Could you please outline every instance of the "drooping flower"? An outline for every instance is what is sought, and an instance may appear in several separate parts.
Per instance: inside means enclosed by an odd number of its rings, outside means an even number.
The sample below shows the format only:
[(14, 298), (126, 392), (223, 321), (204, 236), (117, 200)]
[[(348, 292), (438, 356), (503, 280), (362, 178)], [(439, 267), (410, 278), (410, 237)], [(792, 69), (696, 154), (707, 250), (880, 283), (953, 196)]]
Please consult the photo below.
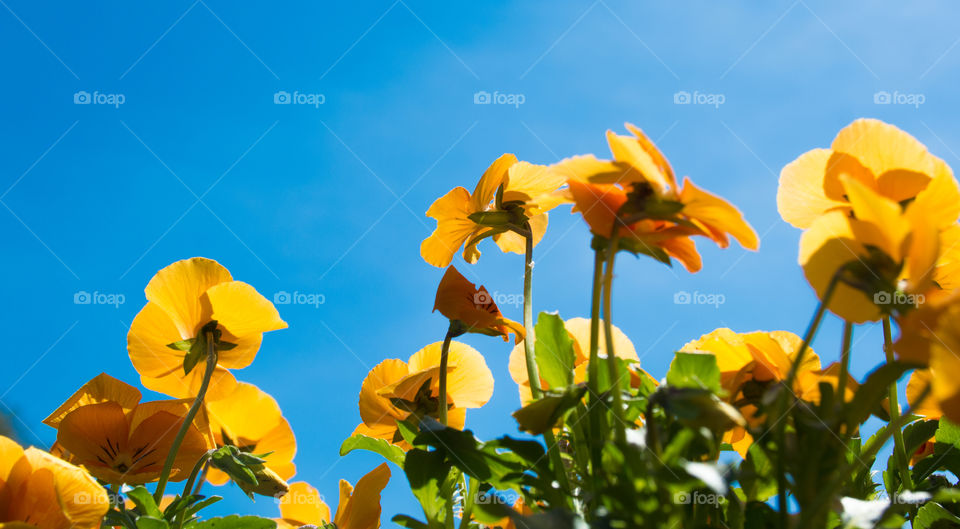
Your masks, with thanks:
[[(232, 445), (237, 447), (242, 451), (261, 456), (265, 461), (264, 465), (284, 480), (289, 480), (297, 472), (293, 461), (297, 447), (295, 438), (289, 423), (282, 415), (280, 408), (275, 399), (252, 384), (242, 382), (237, 384), (233, 392), (223, 399), (205, 401), (208, 420), (217, 446)], [(223, 485), (229, 481), (229, 476), (216, 468), (211, 468), (206, 480), (215, 485)]]
[(323, 500), (316, 489), (304, 482), (291, 483), (289, 492), (280, 500), (280, 508), (281, 518), (275, 519), (279, 529), (292, 529), (306, 525), (321, 527), (332, 522), (338, 529), (376, 529), (380, 527), (381, 508), (380, 503), (380, 495), (390, 479), (391, 473), (386, 463), (380, 465), (360, 479), (354, 488), (347, 480), (340, 480), (340, 496), (337, 510), (331, 518), (331, 509)]
[(109, 498), (105, 489), (83, 469), (33, 447), (24, 449), (11, 439), (0, 435), (0, 527), (12, 529), (97, 529), (103, 517), (110, 508)]
[[(141, 395), (137, 389), (102, 373), (80, 388), (43, 422), (57, 429), (57, 446), (69, 461), (83, 466), (95, 477), (109, 484), (142, 484), (158, 479), (169, 451), (193, 399), (140, 402)], [(208, 425), (197, 419), (188, 429), (175, 459), (171, 473), (171, 481), (185, 480), (197, 460), (212, 446)]]
[[(272, 304), (247, 283), (233, 280), (228, 270), (214, 260), (196, 257), (176, 262), (159, 271), (151, 280), (145, 290), (148, 302), (135, 318), (128, 334), (128, 352), (134, 366), (140, 374), (143, 385), (150, 389), (178, 398), (195, 397), (203, 377), (207, 354), (204, 345), (206, 334), (218, 334), (218, 357), (208, 398), (221, 398), (233, 390), (236, 381), (227, 369), (242, 369), (253, 361), (260, 347), (263, 333), (288, 327)], [(196, 367), (186, 372), (185, 357), (193, 354)]]
[(481, 255), (476, 244), (484, 238), (492, 236), (502, 251), (524, 254), (526, 241), (516, 230), (523, 230), (528, 222), (534, 245), (543, 237), (548, 221), (547, 212), (560, 202), (551, 194), (563, 184), (563, 178), (548, 171), (546, 167), (519, 161), (514, 154), (504, 154), (486, 170), (472, 193), (462, 187), (456, 187), (431, 205), (426, 214), (437, 221), (437, 228), (421, 245), (421, 255), (427, 263), (441, 268), (449, 265), (457, 251), (463, 246), (463, 259), (474, 264)]
[[(428, 416), (437, 418), (441, 404), (439, 392), (439, 371), (442, 343), (436, 342), (413, 354), (407, 362), (397, 359), (388, 359), (375, 366), (368, 374), (362, 385), (359, 398), (359, 406), (362, 422), (353, 433), (384, 439), (405, 449), (411, 448), (403, 439), (397, 427), (397, 421)], [(482, 355), (470, 346), (452, 340), (449, 351), (446, 404), (448, 408), (448, 425), (455, 428), (463, 428), (465, 421), (465, 409), (482, 407), (492, 397), (494, 379)]]
[(822, 300), (831, 282), (839, 274), (836, 289), (827, 306), (832, 312), (853, 323), (877, 320), (885, 314), (910, 308), (911, 300), (928, 289), (932, 283), (939, 255), (939, 233), (937, 223), (924, 196), (917, 197), (904, 211), (899, 203), (883, 196), (860, 181), (847, 175), (840, 175), (838, 180), (850, 205), (850, 210), (835, 210), (823, 214), (803, 233), (800, 243), (799, 261), (810, 284)]
[(490, 293), (482, 285), (478, 289), (451, 265), (445, 273), (437, 289), (434, 311), (438, 310), (450, 320), (460, 322), (464, 331), (503, 337), (504, 341), (508, 341), (508, 335), (513, 334), (517, 343), (523, 339), (524, 329), (522, 324), (504, 317)]
[[(930, 380), (932, 394), (925, 404), (926, 410), (939, 409), (946, 418), (953, 422), (960, 422), (960, 379), (957, 375), (960, 370), (960, 359), (955, 352), (960, 350), (960, 328), (956, 325), (960, 318), (960, 290), (948, 293), (934, 290), (928, 293), (925, 303), (916, 310), (909, 313), (899, 320), (901, 333), (893, 348), (901, 360), (928, 366), (929, 370), (923, 376)], [(917, 393), (923, 388), (915, 388)]]
[[(714, 354), (721, 374), (721, 387), (727, 393), (726, 400), (738, 408), (750, 426), (754, 426), (760, 423), (763, 417), (757, 406), (761, 397), (771, 385), (786, 380), (803, 339), (788, 331), (737, 333), (727, 328), (720, 328), (684, 345), (679, 351), (690, 353)], [(797, 370), (792, 390), (799, 399), (815, 403), (820, 401), (820, 382), (827, 382), (837, 389), (839, 378), (839, 364), (833, 364), (822, 370), (819, 358), (812, 349), (807, 349)], [(753, 439), (744, 427), (736, 426), (725, 434), (724, 441), (730, 443), (741, 456), (745, 457)], [(850, 400), (857, 387), (856, 381), (848, 376), (844, 400)]]
[(942, 160), (931, 154), (923, 144), (899, 128), (875, 119), (858, 119), (840, 131), (829, 149), (815, 149), (805, 153), (782, 169), (777, 198), (778, 209), (784, 220), (797, 228), (806, 229), (824, 214), (835, 211), (845, 214), (852, 212), (853, 206), (840, 177), (854, 179), (888, 200), (901, 204), (907, 204), (915, 200), (927, 203), (931, 210), (926, 213), (937, 216), (941, 228), (953, 224), (960, 215), (960, 190), (949, 166)]
[[(573, 380), (575, 384), (586, 382), (588, 375), (587, 370), (589, 362), (590, 342), (590, 318), (575, 317), (565, 320), (564, 325), (573, 342), (575, 357), (574, 365), (570, 366), (574, 374)], [(524, 351), (524, 344), (521, 342), (514, 347), (510, 355), (508, 368), (512, 378), (518, 385), (522, 405), (527, 405), (533, 401), (529, 380)], [(612, 326), (613, 331), (614, 351), (617, 357), (628, 361), (639, 362), (638, 355), (632, 342), (618, 327)], [(598, 356), (606, 359), (607, 353), (604, 326), (601, 319), (598, 349)], [(638, 367), (636, 371), (631, 371), (631, 385), (635, 386), (640, 383), (639, 377), (651, 377)], [(544, 391), (550, 389), (548, 382), (541, 377), (541, 386)]]
[(591, 155), (568, 158), (553, 166), (550, 170), (566, 177), (569, 188), (567, 195), (575, 204), (574, 211), (581, 213), (595, 235), (610, 238), (616, 225), (623, 247), (637, 253), (645, 253), (665, 262), (673, 258), (678, 260), (691, 272), (697, 272), (703, 264), (691, 236), (705, 236), (725, 249), (732, 235), (746, 249), (756, 250), (759, 245), (757, 235), (736, 208), (723, 199), (697, 187), (687, 177), (679, 187), (672, 168), (657, 146), (638, 128), (627, 122), (626, 127), (633, 135), (620, 135), (608, 130), (607, 138), (614, 160), (600, 160)]

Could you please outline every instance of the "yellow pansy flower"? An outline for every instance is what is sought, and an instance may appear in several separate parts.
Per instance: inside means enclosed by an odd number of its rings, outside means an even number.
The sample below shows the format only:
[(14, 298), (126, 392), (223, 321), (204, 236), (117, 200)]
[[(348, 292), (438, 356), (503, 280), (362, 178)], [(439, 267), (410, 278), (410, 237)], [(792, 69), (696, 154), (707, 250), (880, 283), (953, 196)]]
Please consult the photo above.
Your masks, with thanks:
[(321, 527), (329, 523), (335, 524), (338, 529), (376, 529), (380, 527), (380, 518), (381, 514), (380, 497), (391, 476), (389, 468), (385, 463), (378, 466), (359, 480), (355, 487), (345, 480), (340, 480), (338, 508), (331, 518), (331, 509), (323, 500), (316, 489), (304, 482), (291, 483), (289, 492), (279, 501), (281, 517), (275, 520), (279, 529), (292, 529), (306, 525)]
[(548, 221), (547, 212), (560, 202), (551, 194), (563, 184), (564, 178), (549, 171), (547, 167), (520, 161), (512, 154), (503, 154), (486, 170), (472, 193), (462, 187), (456, 187), (431, 205), (426, 214), (437, 221), (437, 228), (421, 245), (421, 255), (427, 263), (437, 267), (447, 267), (456, 253), (463, 245), (463, 259), (473, 264), (481, 256), (476, 243), (490, 235), (502, 251), (524, 254), (525, 250), (525, 238), (509, 228), (524, 229), (523, 223), (529, 222), (534, 245), (543, 237)]
[[(928, 413), (932, 410), (938, 410), (951, 422), (960, 422), (960, 378), (956, 375), (960, 370), (960, 358), (956, 353), (960, 348), (960, 329), (956, 326), (960, 318), (960, 291), (945, 292), (933, 290), (926, 295), (925, 303), (899, 320), (901, 333), (893, 348), (902, 360), (929, 366), (929, 370), (920, 376), (915, 372), (914, 377), (922, 376), (931, 383), (932, 395), (921, 409)], [(915, 396), (923, 388), (915, 385)]]
[[(564, 325), (573, 343), (575, 358), (574, 365), (569, 366), (574, 373), (574, 384), (587, 382), (587, 370), (589, 362), (590, 330), (591, 319), (576, 317), (565, 320)], [(522, 405), (527, 405), (533, 401), (526, 364), (524, 350), (524, 344), (521, 342), (514, 347), (510, 354), (508, 368), (512, 378), (518, 385)], [(638, 356), (632, 341), (617, 327), (612, 325), (614, 346), (616, 356), (625, 360), (639, 362)], [(601, 319), (598, 349), (598, 355), (601, 359), (607, 357), (607, 353), (603, 322)], [(638, 369), (637, 373), (631, 372), (632, 386), (638, 384), (641, 380), (633, 380), (639, 376), (650, 377), (643, 371)], [(541, 378), (541, 386), (543, 390), (550, 389), (548, 382)]]
[[(679, 351), (689, 353), (714, 354), (721, 374), (721, 386), (729, 403), (737, 407), (749, 425), (756, 426), (763, 419), (756, 404), (770, 385), (786, 380), (803, 339), (788, 331), (737, 333), (727, 328), (720, 328), (684, 345)], [(835, 364), (821, 370), (820, 358), (808, 347), (798, 368), (793, 389), (794, 394), (802, 400), (818, 403), (820, 398), (819, 382), (827, 382), (837, 388), (839, 379), (839, 365)], [(744, 458), (753, 439), (744, 427), (736, 426), (725, 434), (723, 441), (729, 443)], [(856, 382), (849, 376), (844, 397), (849, 401), (857, 387)]]
[(808, 280), (822, 300), (834, 276), (841, 274), (834, 293), (827, 306), (830, 310), (847, 321), (857, 323), (876, 320), (899, 306), (904, 293), (915, 295), (924, 292), (933, 280), (939, 255), (940, 235), (935, 214), (925, 197), (918, 197), (904, 210), (900, 204), (884, 196), (853, 177), (841, 174), (839, 181), (850, 204), (849, 211), (834, 210), (823, 214), (803, 233), (800, 243), (799, 261)]
[(190, 344), (199, 338), (202, 329), (216, 320), (221, 343), (208, 399), (221, 398), (233, 390), (236, 383), (228, 369), (243, 369), (253, 361), (260, 347), (264, 332), (286, 328), (275, 307), (249, 284), (233, 280), (228, 270), (214, 260), (196, 257), (174, 263), (159, 271), (151, 280), (145, 290), (148, 302), (133, 320), (128, 336), (128, 353), (145, 387), (178, 398), (196, 396), (204, 374), (206, 351), (202, 352), (199, 365), (185, 375), (184, 358)]
[[(399, 433), (396, 422), (412, 417), (430, 416), (436, 418), (441, 404), (439, 393), (439, 371), (442, 342), (435, 342), (413, 354), (407, 362), (397, 359), (388, 359), (375, 366), (364, 379), (359, 396), (359, 406), (362, 422), (353, 433), (384, 439), (405, 449), (410, 448)], [(449, 408), (448, 425), (455, 428), (463, 428), (465, 421), (465, 409), (482, 407), (493, 395), (494, 379), (482, 355), (470, 346), (456, 341), (451, 341), (449, 351), (446, 404)]]
[(930, 207), (928, 214), (936, 215), (941, 228), (954, 223), (960, 215), (960, 190), (949, 166), (942, 160), (931, 154), (923, 144), (899, 128), (875, 119), (858, 119), (840, 131), (829, 149), (816, 149), (806, 152), (781, 170), (777, 200), (778, 210), (785, 221), (796, 227), (804, 229), (811, 227), (818, 218), (829, 212), (849, 213), (853, 206), (840, 177), (854, 179), (886, 199), (902, 204), (915, 200), (926, 202)]
[[(142, 484), (158, 479), (169, 451), (191, 403), (191, 399), (140, 402), (140, 392), (135, 388), (102, 373), (80, 388), (43, 422), (57, 429), (57, 447), (69, 461), (82, 465), (95, 477), (109, 484)], [(174, 481), (186, 479), (195, 463), (212, 446), (207, 425), (198, 419), (187, 431), (174, 462), (170, 478)]]
[[(918, 369), (913, 372), (909, 378), (906, 390), (907, 401), (911, 407), (911, 414), (923, 417), (927, 420), (938, 420), (942, 417), (943, 413), (934, 397), (928, 397), (921, 402), (917, 401), (928, 384), (932, 384), (933, 376), (930, 369)], [(934, 436), (923, 442), (911, 456), (911, 465), (915, 464), (926, 457), (934, 453)]]
[(33, 447), (24, 449), (8, 437), (0, 436), (0, 527), (7, 529), (96, 529), (110, 507), (107, 491), (83, 469)]
[(504, 341), (508, 341), (508, 335), (513, 334), (516, 342), (522, 341), (525, 331), (522, 324), (504, 317), (491, 295), (483, 286), (477, 288), (453, 267), (449, 266), (438, 287), (435, 300), (434, 311), (438, 310), (451, 321), (459, 321), (463, 326), (465, 331), (504, 337)]
[[(275, 399), (254, 385), (242, 382), (237, 384), (234, 390), (225, 398), (204, 402), (216, 446), (235, 445), (241, 450), (256, 455), (263, 455), (264, 465), (284, 480), (289, 480), (297, 472), (293, 461), (297, 447), (296, 440), (288, 421), (282, 416), (280, 408)], [(211, 484), (220, 485), (229, 482), (229, 476), (215, 468), (210, 468), (207, 479)]]
[(755, 250), (760, 245), (757, 235), (736, 208), (723, 199), (695, 186), (687, 177), (679, 187), (671, 165), (656, 146), (639, 128), (627, 123), (631, 135), (620, 135), (608, 130), (606, 135), (614, 160), (601, 160), (591, 155), (568, 158), (552, 166), (551, 170), (567, 179), (568, 189), (561, 194), (576, 204), (573, 211), (581, 213), (595, 235), (608, 238), (612, 236), (615, 224), (625, 247), (663, 259), (667, 256), (679, 260), (691, 273), (701, 269), (701, 259), (690, 236), (705, 236), (725, 249), (733, 236), (744, 248)]

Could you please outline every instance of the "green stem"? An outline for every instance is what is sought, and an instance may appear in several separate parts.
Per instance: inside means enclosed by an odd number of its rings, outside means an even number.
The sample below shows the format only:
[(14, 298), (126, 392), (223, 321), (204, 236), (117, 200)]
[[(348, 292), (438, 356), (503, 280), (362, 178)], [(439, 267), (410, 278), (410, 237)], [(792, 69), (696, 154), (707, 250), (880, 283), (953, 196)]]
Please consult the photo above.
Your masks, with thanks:
[(853, 324), (849, 322), (845, 322), (843, 332), (840, 369), (840, 377), (838, 383), (838, 389), (837, 393), (839, 396), (841, 405), (845, 410), (846, 404), (845, 393), (849, 375), (850, 353), (852, 341), (853, 329)]
[(599, 356), (600, 312), (603, 272), (605, 257), (602, 249), (598, 248), (595, 253), (592, 287), (590, 335), (590, 344), (588, 370), (589, 407), (587, 411), (589, 419), (591, 437), (589, 441), (594, 498), (598, 497), (599, 493), (602, 462), (602, 438), (601, 416), (602, 408), (598, 407), (602, 400), (599, 387), (599, 373), (600, 365)]
[[(895, 445), (896, 458), (898, 465), (903, 490), (913, 490), (912, 478), (910, 473), (908, 456), (906, 452), (902, 429), (897, 427), (893, 433)], [(891, 324), (889, 317), (884, 317), (882, 321), (884, 341), (884, 350), (887, 363), (891, 363), (895, 361), (892, 340)], [(900, 415), (898, 399), (898, 385), (895, 380), (889, 387), (889, 405), (891, 422), (897, 422)]]
[[(184, 498), (193, 494), (194, 485), (199, 475), (210, 457), (217, 449), (212, 449), (205, 453), (197, 462), (192, 470), (190, 475), (184, 487), (181, 498)], [(178, 515), (178, 528), (182, 529), (186, 518), (181, 511)]]
[(467, 529), (469, 528), (475, 501), (479, 488), (480, 480), (470, 477), (469, 480), (469, 485), (467, 488), (467, 494), (464, 500), (464, 508), (461, 514), (461, 521), (459, 527), (461, 529)]
[[(533, 237), (528, 234), (525, 239), (524, 285), (523, 314), (525, 334), (524, 347), (528, 378), (532, 395), (534, 400), (542, 398), (543, 392), (540, 382), (539, 371), (536, 363), (533, 328), (532, 292), (533, 246)], [(556, 477), (564, 490), (571, 490), (557, 442), (552, 430), (548, 428), (543, 434), (544, 440), (546, 444), (551, 463), (555, 468)]]
[(787, 412), (787, 403), (788, 395), (792, 394), (793, 383), (804, 355), (821, 323), (841, 276), (841, 271), (837, 271), (831, 279), (804, 336), (803, 341), (794, 358), (790, 370), (784, 383), (786, 390), (781, 393), (777, 408), (775, 437), (778, 452), (777, 459), (778, 504), (780, 527), (786, 529), (789, 525), (789, 515), (787, 509), (787, 492), (788, 484), (786, 475), (784, 451), (785, 447), (787, 421), (784, 416)]
[(203, 400), (217, 363), (217, 344), (212, 332), (207, 333), (207, 355), (204, 375), (198, 392), (179, 429), (168, 453), (155, 490), (154, 499), (158, 505), (161, 500), (175, 459), (186, 433), (191, 426), (196, 415), (202, 406)]
[(615, 428), (616, 438), (625, 451), (626, 445), (625, 421), (623, 409), (622, 396), (620, 390), (619, 371), (618, 360), (615, 354), (612, 326), (611, 303), (611, 296), (614, 264), (619, 242), (619, 230), (615, 229), (610, 239), (603, 283), (603, 311), (604, 329), (608, 370), (611, 384), (610, 391), (613, 397), (613, 411), (616, 423)]
[(440, 423), (445, 426), (448, 424), (447, 415), (448, 415), (447, 394), (447, 371), (449, 351), (450, 346), (453, 335), (453, 323), (451, 322), (450, 327), (447, 332), (442, 345), (440, 362), (439, 385), (439, 398), (440, 402), (439, 409), (439, 415)]

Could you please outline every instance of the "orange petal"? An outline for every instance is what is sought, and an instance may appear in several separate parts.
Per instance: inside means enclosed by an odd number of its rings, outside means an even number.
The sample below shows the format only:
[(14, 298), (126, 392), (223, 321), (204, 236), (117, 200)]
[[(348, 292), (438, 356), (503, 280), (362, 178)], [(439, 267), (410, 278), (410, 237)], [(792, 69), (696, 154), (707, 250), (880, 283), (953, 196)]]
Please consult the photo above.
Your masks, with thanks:
[(116, 454), (125, 451), (129, 434), (129, 427), (125, 411), (117, 402), (104, 402), (80, 407), (66, 415), (60, 422), (57, 434), (57, 442), (65, 449), (71, 453), (72, 457), (86, 466), (95, 475), (104, 479), (105, 476), (99, 472), (100, 468), (109, 467), (109, 463), (113, 461)]
[(445, 267), (449, 265), (453, 257), (462, 245), (478, 231), (478, 226), (467, 217), (473, 212), (470, 208), (470, 194), (465, 188), (457, 187), (435, 201), (426, 212), (427, 216), (437, 220), (437, 227), (433, 233), (421, 243), (421, 255), (428, 264), (439, 267)]
[(339, 529), (379, 529), (381, 512), (380, 499), (381, 493), (389, 481), (391, 474), (388, 465), (384, 462), (359, 480), (355, 488), (344, 480), (340, 480), (340, 498), (338, 508), (334, 518), (335, 523)]
[(591, 184), (569, 179), (568, 184), (575, 203), (574, 212), (580, 211), (594, 234), (609, 238), (612, 234), (616, 215), (620, 208), (627, 200), (626, 194), (621, 188), (614, 185), (605, 185)]
[(938, 420), (942, 415), (942, 411), (937, 403), (934, 399), (929, 397), (922, 402), (917, 402), (926, 385), (932, 383), (933, 377), (929, 369), (917, 369), (911, 375), (908, 382), (906, 390), (907, 404), (912, 407), (912, 414), (922, 416), (930, 420)]
[(383, 361), (372, 369), (362, 383), (359, 399), (359, 407), (361, 419), (367, 426), (372, 428), (382, 425), (389, 428), (392, 433), (396, 428), (395, 419), (403, 420), (408, 414), (392, 406), (389, 400), (376, 394), (378, 390), (401, 379), (410, 373), (406, 362), (396, 359), (389, 359)]
[[(524, 255), (526, 248), (526, 238), (512, 231), (508, 231), (493, 236), (493, 240), (503, 252), (514, 253)], [(536, 246), (544, 236), (548, 222), (548, 213), (543, 213), (534, 216), (529, 219), (531, 230), (533, 237), (533, 245)]]
[(718, 243), (722, 248), (728, 245), (726, 234), (728, 233), (738, 240), (743, 247), (754, 251), (760, 245), (756, 234), (737, 209), (726, 201), (693, 185), (689, 178), (685, 178), (680, 195), (680, 201), (684, 203), (682, 213), (689, 218), (705, 225), (709, 228), (712, 239)]
[(136, 406), (142, 397), (139, 390), (104, 373), (101, 373), (82, 386), (57, 409), (42, 422), (56, 429), (63, 417), (73, 410), (85, 405), (111, 401), (118, 403), (124, 410), (129, 410)]
[(663, 196), (672, 189), (670, 175), (666, 174), (658, 162), (660, 160), (665, 160), (660, 152), (646, 136), (638, 129), (633, 129), (635, 136), (618, 135), (609, 129), (606, 135), (610, 149), (616, 161), (626, 163), (633, 167), (641, 178), (629, 177), (631, 181), (647, 181), (653, 186), (659, 196)]

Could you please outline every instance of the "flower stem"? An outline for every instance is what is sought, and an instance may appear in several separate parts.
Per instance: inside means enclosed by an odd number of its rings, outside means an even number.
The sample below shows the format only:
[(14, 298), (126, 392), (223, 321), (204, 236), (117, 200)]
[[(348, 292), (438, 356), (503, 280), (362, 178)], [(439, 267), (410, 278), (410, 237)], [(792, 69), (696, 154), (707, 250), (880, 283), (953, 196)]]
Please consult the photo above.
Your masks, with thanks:
[[(181, 495), (182, 499), (194, 493), (193, 488), (198, 476), (210, 457), (217, 449), (211, 449), (202, 456), (195, 465), (188, 479)], [(186, 516), (183, 516), (184, 513), (180, 513), (178, 517), (178, 528), (182, 529)]]
[[(543, 396), (543, 392), (540, 383), (539, 371), (536, 362), (534, 343), (532, 297), (533, 241), (532, 234), (527, 234), (525, 238), (526, 243), (525, 248), (523, 314), (525, 334), (524, 349), (529, 382), (532, 395), (535, 400)], [(548, 428), (543, 434), (549, 456), (559, 482), (566, 491), (570, 488), (562, 458), (552, 429)]]
[(217, 344), (212, 332), (208, 332), (206, 337), (207, 341), (207, 355), (204, 375), (198, 392), (179, 429), (168, 453), (155, 490), (154, 498), (158, 505), (163, 497), (164, 490), (170, 475), (174, 461), (187, 431), (193, 423), (194, 418), (202, 406), (203, 400), (217, 363)]
[(612, 327), (611, 298), (614, 264), (619, 242), (619, 230), (615, 229), (611, 238), (610, 238), (603, 283), (603, 315), (607, 362), (610, 380), (610, 391), (613, 397), (613, 412), (615, 419), (615, 432), (618, 443), (626, 450), (626, 444), (625, 421), (623, 409), (622, 396), (620, 390), (618, 359), (615, 354)]
[[(905, 447), (902, 429), (898, 427), (893, 432), (896, 456), (903, 490), (913, 490), (913, 485), (909, 467), (909, 462)], [(882, 321), (884, 341), (884, 350), (887, 363), (895, 362), (892, 341), (891, 323), (889, 317), (884, 317)], [(891, 422), (897, 422), (900, 415), (898, 399), (898, 385), (895, 380), (889, 387), (889, 400), (890, 416)]]
[(784, 386), (787, 390), (782, 392), (777, 409), (777, 424), (775, 432), (778, 454), (777, 460), (778, 504), (780, 526), (784, 528), (788, 527), (789, 514), (787, 510), (787, 489), (788, 485), (785, 466), (785, 447), (787, 422), (784, 416), (787, 412), (787, 395), (792, 393), (793, 383), (800, 365), (802, 365), (803, 356), (813, 339), (822, 321), (829, 303), (841, 278), (841, 271), (837, 271), (831, 279), (804, 336), (803, 341), (794, 358)]
[(843, 332), (840, 369), (840, 377), (838, 381), (838, 388), (837, 393), (839, 396), (841, 405), (845, 410), (846, 404), (845, 394), (849, 372), (850, 357), (853, 329), (853, 324), (849, 322), (845, 322)]
[(439, 413), (439, 418), (442, 425), (447, 426), (448, 421), (447, 417), (448, 413), (447, 407), (447, 371), (449, 351), (450, 346), (453, 335), (453, 322), (447, 332), (442, 345), (440, 362), (439, 385), (439, 398), (440, 402)]
[(589, 401), (588, 411), (591, 439), (589, 439), (593, 483), (595, 495), (599, 493), (602, 461), (602, 444), (600, 435), (602, 431), (600, 414), (602, 409), (597, 406), (602, 401), (599, 388), (599, 375), (600, 363), (598, 354), (600, 325), (599, 316), (600, 312), (603, 272), (605, 258), (602, 248), (596, 248), (595, 253), (592, 287), (590, 337), (590, 344), (588, 370), (588, 383)]

